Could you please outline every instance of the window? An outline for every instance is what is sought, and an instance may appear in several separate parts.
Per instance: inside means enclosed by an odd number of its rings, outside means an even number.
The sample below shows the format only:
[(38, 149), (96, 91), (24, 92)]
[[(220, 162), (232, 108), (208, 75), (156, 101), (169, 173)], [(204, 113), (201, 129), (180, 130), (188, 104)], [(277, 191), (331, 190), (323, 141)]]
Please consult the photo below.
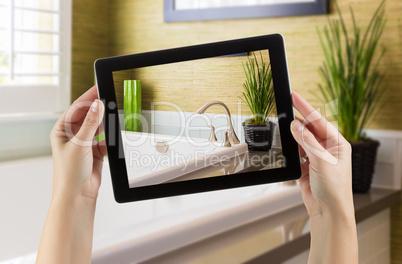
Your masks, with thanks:
[(56, 113), (65, 109), (69, 103), (70, 96), (71, 26), (71, 0), (0, 0), (0, 112), (0, 117), (8, 116), (17, 114), (21, 115), (32, 114)]

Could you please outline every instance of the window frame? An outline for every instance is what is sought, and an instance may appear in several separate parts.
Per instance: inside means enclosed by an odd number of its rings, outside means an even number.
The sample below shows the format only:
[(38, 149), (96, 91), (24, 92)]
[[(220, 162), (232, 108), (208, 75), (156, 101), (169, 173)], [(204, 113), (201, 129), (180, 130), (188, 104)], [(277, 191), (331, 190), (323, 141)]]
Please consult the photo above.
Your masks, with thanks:
[[(8, 120), (18, 115), (20, 120), (25, 116), (27, 120), (38, 119), (47, 119), (61, 113), (67, 108), (70, 103), (71, 85), (71, 70), (72, 12), (72, 0), (57, 0), (60, 8), (57, 12), (59, 15), (59, 30), (55, 33), (59, 35), (58, 50), (54, 54), (58, 55), (58, 72), (51, 75), (58, 75), (59, 79), (58, 85), (44, 84), (35, 84), (31, 85), (23, 84), (0, 84), (0, 90), (1, 99), (0, 108), (0, 121)], [(13, 46), (9, 52), (15, 55)], [(35, 30), (36, 33), (42, 30)], [(40, 51), (34, 54), (40, 54)], [(36, 11), (33, 7), (31, 10)], [(14, 1), (10, 0), (10, 4)]]

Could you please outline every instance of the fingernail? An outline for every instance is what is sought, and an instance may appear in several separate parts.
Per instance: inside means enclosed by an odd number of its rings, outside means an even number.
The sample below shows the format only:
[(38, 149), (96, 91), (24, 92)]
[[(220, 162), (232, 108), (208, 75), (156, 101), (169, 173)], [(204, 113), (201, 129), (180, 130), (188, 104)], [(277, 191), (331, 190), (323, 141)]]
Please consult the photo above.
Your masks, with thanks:
[(97, 99), (92, 103), (91, 107), (91, 111), (95, 113), (99, 112), (98, 111), (99, 105), (98, 99)]
[(291, 131), (294, 133), (298, 131), (300, 131), (302, 125), (301, 122), (296, 119), (292, 121), (291, 124)]

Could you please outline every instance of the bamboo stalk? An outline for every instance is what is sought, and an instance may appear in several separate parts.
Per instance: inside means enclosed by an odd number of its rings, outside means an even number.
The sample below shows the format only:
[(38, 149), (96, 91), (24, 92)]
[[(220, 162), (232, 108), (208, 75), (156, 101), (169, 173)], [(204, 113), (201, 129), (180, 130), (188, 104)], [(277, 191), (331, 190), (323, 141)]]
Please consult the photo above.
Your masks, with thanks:
[(124, 117), (125, 127), (124, 125), (126, 131), (130, 131), (141, 132), (141, 116), (142, 112), (141, 95), (141, 81), (137, 80), (124, 80)]

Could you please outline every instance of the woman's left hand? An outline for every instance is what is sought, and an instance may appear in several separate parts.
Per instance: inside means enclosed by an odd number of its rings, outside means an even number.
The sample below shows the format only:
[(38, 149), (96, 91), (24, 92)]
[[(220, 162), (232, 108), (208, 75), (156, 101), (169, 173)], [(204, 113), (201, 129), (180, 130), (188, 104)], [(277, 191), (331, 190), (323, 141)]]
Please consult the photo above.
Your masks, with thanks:
[(104, 112), (104, 105), (98, 98), (97, 88), (94, 86), (75, 101), (56, 123), (51, 132), (51, 141), (54, 167), (53, 198), (73, 198), (80, 196), (96, 200), (101, 182), (101, 176), (103, 164), (103, 159), (106, 153), (106, 148), (105, 141), (95, 142), (94, 137), (104, 130), (101, 124)]

